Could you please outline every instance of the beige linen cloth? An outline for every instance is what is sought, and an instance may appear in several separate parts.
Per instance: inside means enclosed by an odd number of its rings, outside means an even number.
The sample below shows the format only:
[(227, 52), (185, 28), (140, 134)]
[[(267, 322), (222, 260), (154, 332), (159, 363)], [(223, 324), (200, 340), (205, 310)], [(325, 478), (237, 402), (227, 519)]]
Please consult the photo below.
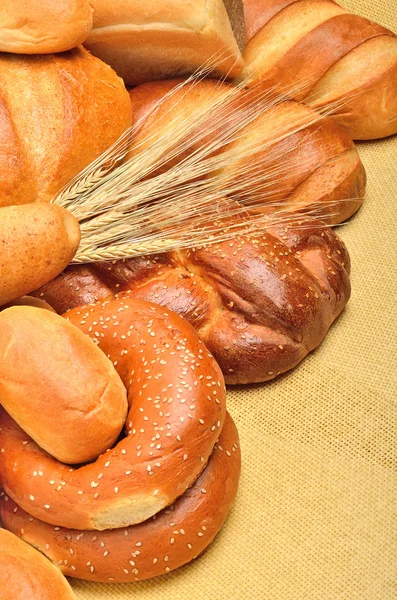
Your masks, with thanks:
[[(72, 581), (77, 597), (83, 600), (135, 599), (149, 600), (397, 600), (397, 195), (397, 137), (378, 142), (360, 143), (359, 149), (368, 174), (368, 186), (365, 204), (353, 221), (337, 230), (348, 246), (352, 261), (352, 297), (345, 312), (334, 325), (322, 345), (294, 371), (269, 384), (231, 389), (228, 394), (229, 409), (239, 426), (243, 457), (243, 468), (239, 493), (227, 523), (208, 551), (193, 563), (160, 578), (136, 584), (100, 584)], [(342, 0), (345, 7), (397, 31), (397, 0)]]

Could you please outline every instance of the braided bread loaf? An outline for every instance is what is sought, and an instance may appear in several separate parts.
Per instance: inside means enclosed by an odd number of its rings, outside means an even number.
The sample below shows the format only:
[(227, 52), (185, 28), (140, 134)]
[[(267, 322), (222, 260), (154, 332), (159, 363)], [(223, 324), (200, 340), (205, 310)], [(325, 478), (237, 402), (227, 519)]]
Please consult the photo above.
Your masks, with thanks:
[(397, 37), (390, 31), (364, 18), (346, 11), (333, 0), (244, 0), (247, 38), (247, 44), (243, 56), (245, 64), (243, 75), (251, 85), (258, 82), (268, 88), (275, 86), (280, 91), (289, 92), (292, 98), (302, 100), (317, 109), (334, 104), (333, 118), (350, 133), (353, 139), (371, 139), (384, 137), (397, 133)]
[(349, 257), (343, 244), (333, 231), (327, 228), (320, 228), (318, 222), (308, 222), (294, 229), (288, 226), (274, 226), (256, 238), (241, 238), (207, 247), (109, 263), (70, 267), (56, 279), (35, 292), (36, 296), (43, 298), (61, 314), (71, 308), (111, 297), (118, 291), (129, 289), (134, 297), (148, 300), (166, 306), (179, 313), (192, 323), (222, 368), (226, 381), (232, 384), (257, 382), (271, 379), (295, 366), (322, 341), (333, 321), (343, 309), (349, 297)]

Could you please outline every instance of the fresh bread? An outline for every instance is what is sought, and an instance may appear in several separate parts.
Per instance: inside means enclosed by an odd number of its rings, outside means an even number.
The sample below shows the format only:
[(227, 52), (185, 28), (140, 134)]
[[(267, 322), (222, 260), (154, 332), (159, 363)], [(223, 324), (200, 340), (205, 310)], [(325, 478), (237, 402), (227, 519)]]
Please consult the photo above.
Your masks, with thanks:
[(302, 222), (294, 227), (284, 224), (269, 228), (257, 237), (241, 238), (202, 248), (185, 250), (116, 262), (70, 267), (59, 277), (35, 293), (59, 311), (111, 298), (117, 291), (130, 289), (132, 296), (166, 306), (186, 318), (195, 328), (220, 365), (228, 384), (252, 383), (269, 380), (297, 365), (306, 355), (320, 344), (335, 318), (341, 313), (350, 296), (349, 272), (350, 268), (349, 256), (344, 245), (331, 229), (320, 227), (320, 222)]
[[(24, 430), (1, 407), (0, 417), (0, 485), (22, 508), (41, 520), (60, 526), (100, 530), (122, 527), (146, 520), (170, 504), (192, 484), (204, 467), (220, 434), (225, 417), (225, 386), (219, 367), (189, 323), (176, 314), (153, 304), (134, 299), (129, 291), (109, 301), (71, 311), (66, 315), (70, 322), (92, 338), (113, 363), (127, 390), (129, 408), (125, 426), (125, 436), (94, 462), (73, 468), (57, 460), (38, 447)], [(80, 344), (73, 342), (71, 353), (73, 362), (68, 366), (67, 348), (54, 349), (54, 365), (59, 364), (56, 374), (45, 374), (52, 358), (37, 358), (26, 371), (43, 368), (43, 379), (58, 397), (62, 398), (63, 390), (56, 391), (57, 378), (60, 387), (67, 384), (64, 379), (68, 373), (72, 376), (73, 363), (80, 369), (75, 357)], [(45, 397), (45, 384), (38, 386), (38, 398), (30, 403), (36, 406), (36, 417), (31, 413), (23, 416), (25, 429), (31, 431), (46, 410), (37, 412)], [(104, 425), (99, 423), (93, 407), (78, 435), (74, 432), (75, 443), (84, 445), (85, 430), (91, 420), (100, 435)], [(18, 377), (13, 359), (17, 355), (11, 345), (9, 366), (10, 392)], [(22, 385), (33, 396), (40, 372)], [(73, 388), (90, 371), (88, 366), (75, 376), (68, 389)], [(25, 335), (23, 331), (15, 334), (21, 340), (29, 336), (30, 325)], [(54, 406), (51, 402), (49, 422), (52, 428)], [(50, 312), (42, 311), (50, 322), (56, 318)], [(91, 351), (82, 353), (81, 361), (91, 356)], [(84, 395), (93, 384), (90, 380), (84, 388)], [(60, 339), (67, 343), (67, 336), (64, 332)], [(64, 356), (65, 360), (64, 373), (60, 373)], [(1, 314), (22, 309), (11, 308)], [(67, 432), (59, 434), (67, 440)], [(96, 392), (92, 401), (99, 400)], [(74, 410), (80, 410), (74, 401)]]
[(64, 319), (53, 312), (29, 306), (15, 306), (0, 312), (0, 402), (17, 423), (33, 438), (40, 447), (62, 462), (72, 464), (87, 462), (109, 449), (120, 435), (127, 413), (126, 391), (112, 363), (88, 336)]
[[(229, 150), (233, 147), (237, 158), (229, 158), (223, 174), (227, 181), (237, 187), (236, 195), (239, 201), (250, 207), (265, 211), (289, 208), (293, 210), (317, 210), (316, 214), (326, 214), (328, 223), (339, 223), (352, 215), (361, 205), (365, 191), (366, 176), (365, 171), (353, 142), (349, 136), (329, 119), (320, 117), (314, 110), (300, 103), (289, 101), (280, 101), (258, 110), (258, 116), (242, 129), (233, 144), (223, 144), (223, 148)], [(229, 127), (228, 123), (231, 107), (228, 103), (223, 109), (220, 100), (226, 96), (231, 87), (209, 80), (178, 86), (180, 79), (164, 82), (152, 82), (135, 88), (130, 92), (134, 123), (144, 122), (134, 139), (131, 152), (137, 147), (140, 151), (181, 127), (184, 121), (197, 115), (201, 137), (198, 144), (190, 146), (189, 151), (193, 151), (203, 143), (204, 133), (208, 128), (208, 137), (212, 142)], [(235, 102), (247, 107), (247, 114), (257, 100), (256, 94), (242, 93)], [(251, 150), (239, 158), (243, 148), (248, 144)], [(214, 112), (213, 106), (217, 102), (221, 107)], [(206, 115), (204, 125), (199, 119)], [(161, 169), (166, 169), (170, 165), (166, 164)]]
[(5, 529), (0, 529), (0, 594), (2, 600), (75, 600), (75, 596), (67, 581), (58, 568), (41, 553)]
[[(167, 78), (191, 73), (209, 62), (214, 65), (213, 70), (216, 75), (233, 77), (241, 73), (242, 63), (240, 51), (233, 33), (227, 10), (222, 0), (199, 0), (182, 2), (178, 0), (153, 0), (149, 2), (142, 0), (92, 0), (94, 11), (94, 26), (85, 44), (91, 52), (113, 67), (128, 85), (136, 85), (148, 81)], [(232, 22), (236, 23), (237, 36), (242, 38), (242, 0), (226, 0)]]
[(40, 200), (49, 200), (73, 177), (111, 145), (131, 123), (131, 109), (128, 95), (122, 82), (110, 68), (81, 48), (57, 55), (35, 56), (0, 54), (0, 207), (12, 204), (23, 204)]
[(244, 68), (242, 76), (251, 86), (259, 83), (265, 88), (288, 93), (292, 98), (303, 101), (316, 109), (332, 110), (332, 118), (344, 128), (355, 139), (374, 139), (388, 136), (397, 132), (397, 37), (390, 31), (362, 17), (348, 12), (332, 0), (244, 0), (247, 37), (247, 43), (244, 53)]
[(0, 307), (36, 289), (38, 285), (43, 285), (58, 275), (71, 261), (78, 247), (80, 240), (80, 229), (77, 220), (66, 210), (55, 205), (34, 203), (22, 206), (12, 206), (0, 208)]
[(0, 5), (0, 52), (6, 52), (22, 54), (44, 54), (62, 52), (73, 48), (83, 43), (91, 31), (93, 18), (89, 0), (39, 0), (4, 0)]
[(223, 525), (237, 492), (240, 470), (240, 450), (237, 430), (230, 415), (226, 414), (225, 423), (206, 467), (192, 486), (169, 507), (144, 523), (125, 528), (93, 532), (54, 527), (31, 516), (20, 508), (4, 493), (0, 493), (0, 518), (5, 526), (26, 541), (41, 550), (50, 560), (59, 565), (63, 573), (75, 578), (107, 582), (134, 582), (165, 574), (194, 559), (210, 544)]

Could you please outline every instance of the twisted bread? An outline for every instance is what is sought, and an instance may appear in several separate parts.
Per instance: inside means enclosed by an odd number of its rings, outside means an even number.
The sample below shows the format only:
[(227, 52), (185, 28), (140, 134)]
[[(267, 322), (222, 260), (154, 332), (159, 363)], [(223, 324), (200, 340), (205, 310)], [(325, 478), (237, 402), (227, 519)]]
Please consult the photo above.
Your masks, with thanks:
[(12, 204), (23, 204), (40, 200), (48, 200), (81, 170), (111, 145), (131, 123), (131, 111), (128, 95), (121, 81), (109, 67), (81, 48), (60, 55), (34, 56), (0, 55), (0, 180), (0, 207)]
[[(103, 529), (121, 527), (145, 520), (171, 503), (191, 485), (205, 466), (221, 430), (225, 416), (225, 388), (219, 368), (189, 324), (177, 315), (151, 304), (133, 299), (131, 293), (127, 292), (112, 300), (69, 312), (68, 319), (94, 340), (114, 364), (127, 390), (129, 409), (126, 424), (126, 437), (91, 464), (75, 468), (61, 463), (38, 447), (4, 410), (0, 408), (0, 484), (6, 492), (33, 516), (52, 524), (83, 529)], [(54, 368), (54, 386), (58, 379)]]
[(116, 291), (129, 289), (132, 296), (169, 307), (187, 319), (195, 328), (220, 365), (228, 384), (249, 383), (268, 380), (294, 367), (323, 340), (331, 324), (343, 309), (350, 296), (349, 274), (350, 262), (346, 248), (334, 232), (327, 228), (321, 228), (317, 222), (302, 222), (301, 227), (280, 226), (270, 228), (259, 238), (241, 238), (207, 247), (109, 263), (69, 267), (64, 273), (34, 294), (44, 299), (59, 312), (112, 297)]
[(227, 413), (222, 432), (206, 467), (194, 484), (172, 505), (144, 523), (126, 528), (92, 533), (51, 526), (30, 516), (13, 502), (5, 493), (0, 494), (0, 519), (6, 527), (31, 544), (38, 548), (67, 575), (81, 579), (109, 582), (120, 582), (139, 581), (169, 572), (197, 557), (209, 545), (224, 523), (237, 491), (240, 469), (240, 452), (237, 432), (231, 417)]
[(66, 580), (58, 569), (39, 552), (4, 529), (0, 529), (0, 587), (2, 600), (75, 600), (75, 596)]
[(84, 42), (91, 30), (93, 19), (89, 0), (43, 0), (38, 4), (36, 0), (8, 0), (0, 4), (0, 51), (22, 54), (44, 54), (69, 50)]
[(289, 94), (297, 100), (302, 100), (317, 109), (334, 103), (333, 119), (351, 134), (354, 139), (371, 139), (384, 137), (397, 133), (397, 37), (390, 31), (362, 17), (349, 13), (332, 0), (244, 0), (247, 37), (247, 43), (244, 53), (244, 69), (242, 78), (247, 78), (251, 85), (260, 81), (265, 88), (274, 87)]
[[(365, 171), (353, 142), (349, 136), (327, 118), (321, 118), (316, 112), (300, 103), (286, 102), (269, 103), (267, 110), (258, 110), (258, 116), (245, 125), (232, 143), (224, 144), (221, 151), (232, 150), (227, 163), (222, 173), (231, 186), (237, 187), (234, 195), (239, 201), (258, 210), (274, 211), (287, 206), (292, 210), (314, 209), (320, 214), (327, 215), (328, 223), (339, 223), (352, 215), (361, 205), (365, 190), (366, 177)], [(179, 79), (165, 82), (154, 82), (139, 86), (130, 92), (134, 123), (143, 122), (138, 134), (134, 137), (131, 152), (140, 151), (182, 125), (184, 120), (196, 114), (198, 119), (202, 114), (206, 115), (206, 122), (201, 127), (208, 131), (208, 137), (213, 141), (225, 129), (230, 129), (229, 119), (231, 106), (226, 104), (226, 109), (213, 110), (213, 106), (228, 94), (229, 86), (212, 81), (199, 81), (176, 89)], [(258, 93), (241, 94), (236, 102), (247, 114), (258, 101)], [(195, 151), (206, 138), (201, 130), (197, 143), (191, 142), (187, 152)], [(243, 149), (248, 142), (252, 151), (248, 153)], [(170, 164), (164, 164), (163, 169), (169, 168)], [(183, 160), (184, 153), (177, 160)]]

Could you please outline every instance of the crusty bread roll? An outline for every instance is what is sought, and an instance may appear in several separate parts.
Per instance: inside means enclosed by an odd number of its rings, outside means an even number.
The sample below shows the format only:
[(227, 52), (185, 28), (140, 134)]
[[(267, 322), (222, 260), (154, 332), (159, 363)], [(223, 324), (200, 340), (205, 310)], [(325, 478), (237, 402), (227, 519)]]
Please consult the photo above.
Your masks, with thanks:
[(21, 54), (44, 54), (67, 51), (84, 42), (92, 29), (92, 11), (89, 0), (39, 0), (4, 0), (0, 5), (0, 51)]
[(17, 423), (35, 440), (38, 445), (60, 461), (70, 464), (81, 463), (96, 459), (99, 454), (110, 448), (119, 436), (125, 421), (127, 410), (126, 390), (112, 363), (91, 339), (70, 323), (53, 312), (30, 306), (15, 306), (0, 312), (0, 402)]
[(333, 321), (342, 311), (350, 296), (349, 272), (350, 268), (349, 256), (343, 243), (330, 228), (321, 228), (318, 222), (303, 222), (294, 226), (284, 224), (269, 228), (257, 237), (241, 238), (202, 248), (186, 250), (115, 262), (71, 267), (56, 279), (35, 293), (46, 300), (60, 312), (92, 302), (109, 299), (117, 291), (129, 289), (134, 297), (158, 303), (179, 313), (193, 325), (217, 360), (228, 384), (253, 383), (272, 379), (297, 365), (307, 354), (321, 343)]
[(128, 95), (122, 82), (110, 68), (82, 48), (58, 55), (36, 56), (0, 54), (0, 206), (23, 204), (40, 200), (48, 200), (73, 177), (111, 145), (131, 123), (131, 110)]
[[(175, 313), (153, 304), (134, 299), (129, 291), (109, 301), (69, 312), (67, 318), (83, 332), (91, 337), (114, 364), (127, 390), (129, 409), (125, 425), (125, 435), (115, 446), (92, 463), (74, 467), (60, 462), (39, 448), (24, 430), (20, 428), (4, 409), (0, 409), (0, 486), (29, 513), (46, 522), (71, 528), (101, 530), (126, 526), (144, 521), (173, 502), (193, 483), (206, 464), (221, 431), (226, 413), (224, 380), (217, 364), (190, 324)], [(84, 427), (74, 439), (83, 445)], [(35, 390), (28, 380), (25, 387), (35, 394)], [(56, 387), (57, 372), (50, 387)], [(62, 348), (55, 355), (62, 357)], [(52, 313), (43, 311), (48, 318)], [(58, 380), (62, 386), (62, 373)]]
[(41, 553), (5, 529), (0, 529), (0, 594), (2, 600), (75, 600), (75, 596), (67, 581), (58, 568)]
[(259, 82), (264, 87), (286, 92), (295, 99), (302, 100), (315, 108), (330, 108), (333, 112), (332, 118), (349, 132), (353, 139), (371, 139), (384, 137), (397, 133), (397, 37), (390, 31), (362, 17), (349, 13), (332, 0), (244, 0), (247, 37), (247, 43), (244, 53), (244, 70), (242, 76), (251, 86)]
[[(271, 103), (266, 110), (260, 109), (258, 116), (240, 131), (233, 145), (237, 157), (246, 143), (252, 148), (243, 158), (228, 159), (228, 165), (222, 170), (226, 180), (232, 184), (242, 186), (237, 198), (249, 207), (255, 203), (256, 209), (268, 211), (289, 208), (293, 210), (315, 209), (317, 214), (327, 215), (327, 223), (339, 223), (352, 215), (361, 205), (365, 191), (366, 177), (364, 168), (357, 151), (349, 135), (327, 118), (322, 118), (312, 109), (303, 104), (291, 101)], [(198, 119), (207, 114), (205, 123), (199, 125), (200, 133), (215, 123), (215, 130), (207, 136), (212, 141), (228, 127), (229, 105), (214, 112), (214, 103), (226, 96), (230, 87), (210, 80), (186, 84), (177, 88), (178, 79), (164, 82), (153, 82), (137, 87), (130, 91), (134, 123), (143, 120), (144, 124), (134, 138), (131, 152), (139, 151), (172, 132), (182, 125), (184, 121), (196, 115)], [(240, 103), (249, 109), (257, 99), (249, 94), (241, 94)], [(198, 143), (188, 148), (190, 152), (203, 143), (203, 135)], [(264, 150), (256, 150), (262, 143), (262, 148), (268, 143)], [(223, 144), (229, 150), (232, 146)], [(162, 168), (166, 169), (170, 165), (166, 164)]]
[(42, 285), (57, 276), (71, 261), (78, 247), (80, 240), (80, 229), (77, 220), (66, 210), (56, 205), (34, 203), (29, 205), (4, 207), (0, 209), (0, 306), (10, 302), (36, 289), (38, 285)]
[[(128, 85), (137, 85), (147, 81), (167, 78), (171, 76), (189, 74), (210, 61), (217, 64), (213, 71), (218, 75), (235, 76), (241, 71), (242, 62), (240, 53), (223, 0), (190, 0), (182, 2), (178, 0), (153, 0), (149, 2), (142, 0), (92, 0), (94, 11), (94, 26), (85, 44), (91, 52), (112, 66)], [(231, 7), (229, 13), (232, 19), (240, 23), (238, 30), (241, 31), (241, 1), (226, 0)]]

